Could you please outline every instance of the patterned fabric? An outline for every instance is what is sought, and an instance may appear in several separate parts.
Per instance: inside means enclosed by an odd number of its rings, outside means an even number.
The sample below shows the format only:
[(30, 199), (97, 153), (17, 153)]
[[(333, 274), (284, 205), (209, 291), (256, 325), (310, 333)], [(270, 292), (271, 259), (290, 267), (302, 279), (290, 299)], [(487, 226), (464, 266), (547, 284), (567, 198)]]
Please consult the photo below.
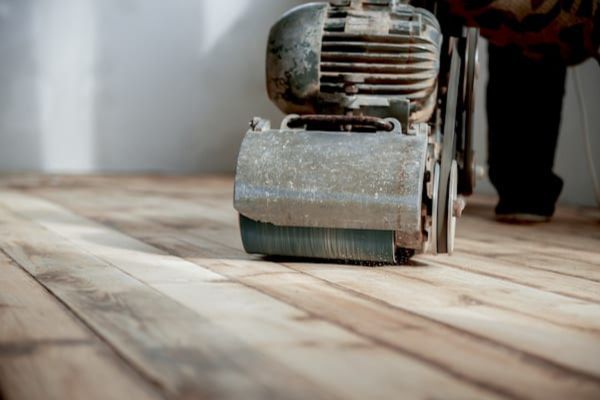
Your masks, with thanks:
[(480, 27), (482, 35), (498, 46), (518, 46), (527, 56), (537, 59), (559, 59), (568, 64), (578, 63), (591, 56), (598, 57), (600, 41), (600, 0), (448, 0), (451, 11), (454, 15), (461, 17), (466, 25)]

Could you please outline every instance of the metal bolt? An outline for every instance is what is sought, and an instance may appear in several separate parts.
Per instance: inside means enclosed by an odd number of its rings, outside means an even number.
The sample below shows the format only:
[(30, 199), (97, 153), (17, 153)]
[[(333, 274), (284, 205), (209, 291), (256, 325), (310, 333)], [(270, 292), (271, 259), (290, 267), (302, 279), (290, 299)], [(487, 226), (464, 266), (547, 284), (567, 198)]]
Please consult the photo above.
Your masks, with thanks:
[(261, 118), (257, 117), (254, 117), (250, 122), (249, 124), (251, 129), (254, 130), (255, 130), (258, 125), (261, 121)]
[(460, 218), (466, 206), (466, 202), (462, 196), (459, 196), (454, 200), (453, 205), (453, 215), (458, 218)]
[(347, 85), (344, 87), (345, 93), (350, 95), (357, 94), (358, 92), (358, 88), (356, 85), (352, 84), (353, 85)]

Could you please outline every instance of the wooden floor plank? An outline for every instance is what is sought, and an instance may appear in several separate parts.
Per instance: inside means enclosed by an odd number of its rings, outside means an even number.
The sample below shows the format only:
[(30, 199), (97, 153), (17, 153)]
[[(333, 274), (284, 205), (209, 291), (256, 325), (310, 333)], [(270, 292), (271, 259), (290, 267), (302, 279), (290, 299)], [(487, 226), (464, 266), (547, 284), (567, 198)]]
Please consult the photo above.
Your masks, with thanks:
[(336, 398), (311, 382), (253, 350), (209, 321), (171, 299), (164, 296), (114, 267), (76, 248), (69, 242), (3, 209), (0, 213), (0, 247), (106, 340), (149, 379), (160, 384), (169, 396), (196, 398), (297, 398)]
[(504, 260), (531, 268), (562, 274), (600, 283), (599, 252), (565, 249), (533, 242), (524, 243), (518, 240), (487, 235), (483, 233), (466, 238), (467, 233), (462, 233), (462, 237), (457, 240), (456, 253), (472, 254), (483, 257)]
[[(178, 198), (163, 197), (155, 194), (150, 196), (132, 195), (130, 191), (115, 189), (114, 184), (112, 189), (103, 196), (96, 196), (88, 190), (72, 190), (67, 192), (60, 189), (55, 191), (55, 199), (72, 206), (89, 216), (100, 218), (106, 213), (135, 210), (150, 218), (159, 221), (164, 225), (180, 229), (192, 228), (200, 225), (207, 229), (222, 229), (224, 223), (230, 226), (237, 226), (237, 219), (231, 211), (231, 198), (224, 198), (212, 204), (201, 197), (184, 201)], [(468, 228), (460, 222), (457, 241), (457, 253), (475, 254), (486, 257), (506, 257), (513, 261), (517, 259), (525, 266), (552, 271), (585, 279), (600, 281), (600, 268), (597, 267), (599, 256), (597, 252), (567, 249), (533, 241), (526, 241), (490, 234), (491, 228), (486, 228), (485, 232), (470, 232)], [(42, 194), (52, 196), (54, 191), (45, 189)], [(189, 202), (202, 203), (197, 207), (190, 207)], [(541, 266), (538, 260), (541, 256)], [(178, 210), (175, 214), (172, 209)], [(238, 237), (237, 233), (231, 236)], [(197, 217), (202, 213), (201, 219)], [(135, 203), (130, 202), (135, 198)]]
[[(439, 364), (450, 367), (461, 354), (469, 354), (471, 358), (459, 367), (460, 372), (473, 379), (493, 385), (499, 382), (509, 382), (509, 387), (514, 387), (513, 382), (520, 377), (532, 383), (537, 378), (543, 383), (533, 387), (544, 388), (537, 393), (527, 385), (517, 386), (526, 392), (529, 397), (548, 398), (550, 392), (556, 394), (558, 398), (578, 388), (582, 397), (598, 395), (598, 379), (576, 373), (581, 369), (591, 368), (591, 373), (598, 373), (599, 366), (594, 355), (589, 353), (598, 342), (597, 338), (535, 321), (492, 308), (481, 306), (475, 312), (468, 310), (458, 314), (462, 307), (474, 305), (460, 303), (454, 308), (450, 308), (449, 321), (442, 319), (445, 324), (452, 326), (457, 325), (451, 318), (456, 316), (467, 328), (466, 333), (473, 331), (483, 338), (500, 339), (493, 345), (467, 341), (456, 330), (448, 329), (414, 316), (408, 321), (390, 315), (407, 310), (407, 303), (385, 311), (386, 318), (377, 318), (381, 313), (371, 311), (358, 314), (359, 318), (353, 312), (351, 322), (347, 321), (349, 317), (330, 311), (326, 316), (336, 322), (406, 351), (412, 351), (424, 358), (435, 359)], [(242, 252), (233, 253), (231, 248), (221, 248), (221, 254), (210, 254), (208, 247), (216, 248), (215, 243), (205, 243), (203, 247), (200, 235), (156, 228), (143, 223), (145, 219), (135, 217), (135, 213), (121, 214), (111, 213), (110, 222), (131, 234), (143, 236), (155, 245), (191, 259), (201, 265), (210, 267), (222, 274), (239, 280), (318, 315), (327, 309), (327, 304), (349, 303), (342, 309), (356, 310), (365, 309), (364, 300), (351, 300), (342, 290), (336, 296), (329, 294), (328, 284), (305, 275), (310, 268), (296, 266), (300, 271), (290, 278), (290, 271), (277, 264), (244, 260)], [(379, 270), (357, 268), (352, 274), (348, 274), (348, 267), (332, 266), (318, 264), (317, 267), (335, 269), (348, 280), (359, 281), (370, 272)], [(407, 336), (396, 334), (404, 326), (420, 326), (428, 326), (428, 336), (418, 330), (413, 340), (414, 349), (407, 347)], [(491, 353), (500, 358), (498, 370), (482, 369), (474, 361), (479, 353), (489, 357)], [(498, 321), (512, 322), (512, 329), (499, 329), (492, 323), (483, 329), (470, 326), (472, 320), (486, 321), (498, 316), (499, 312), (502, 317)], [(390, 282), (384, 290), (386, 294), (391, 291), (400, 292), (412, 284), (408, 282)], [(572, 373), (562, 370), (563, 380), (557, 379), (556, 365), (562, 365), (566, 355), (566, 366), (573, 369)], [(358, 288), (362, 295), (379, 298), (380, 285), (374, 285), (370, 294)], [(436, 320), (435, 309), (441, 306), (426, 303), (424, 315), (433, 315)], [(568, 352), (560, 348), (564, 337), (571, 338), (574, 343)], [(425, 354), (417, 345), (426, 337), (437, 346), (424, 346)], [(439, 351), (443, 343), (448, 344), (452, 339), (452, 344), (449, 348), (458, 352)], [(128, 215), (132, 230), (119, 222), (118, 215), (127, 220)], [(547, 343), (538, 344), (541, 333), (551, 336)], [(423, 307), (415, 307), (411, 300), (408, 309), (422, 311)], [(424, 294), (435, 299), (436, 294), (427, 289)], [(430, 332), (442, 329), (442, 337)], [(449, 308), (442, 304), (440, 312), (447, 312)], [(554, 361), (544, 368), (544, 359)], [(510, 351), (515, 343), (521, 351)], [(526, 331), (531, 323), (534, 332)], [(227, 260), (228, 254), (233, 256), (234, 260)], [(510, 390), (506, 385), (498, 390)], [(299, 291), (299, 287), (305, 287), (306, 292)], [(474, 346), (465, 350), (469, 343)], [(344, 287), (344, 282), (336, 282)], [(507, 370), (506, 365), (514, 365)]]
[(518, 257), (515, 255), (507, 255), (499, 256), (498, 259), (519, 265), (523, 265), (531, 269), (536, 269), (550, 271), (566, 276), (570, 276), (598, 283), (600, 283), (600, 264), (576, 260), (561, 258), (558, 254), (554, 255), (543, 253), (530, 253), (525, 257)]
[[(508, 299), (519, 311), (528, 312), (534, 317), (549, 318), (553, 321), (560, 324), (572, 324), (581, 328), (597, 331), (599, 327), (595, 321), (600, 321), (597, 317), (600, 309), (594, 305), (581, 304), (571, 301), (562, 301), (560, 310), (553, 306), (557, 300), (551, 295), (536, 296), (533, 302), (518, 303), (522, 300), (526, 300), (532, 292), (526, 288), (512, 287), (505, 283), (492, 281), (488, 279), (482, 278), (484, 282), (494, 283), (497, 287), (496, 294), (502, 299)], [(172, 225), (178, 218), (174, 214), (180, 215), (180, 219), (188, 220), (188, 226), (207, 225), (203, 210), (194, 212), (186, 202), (177, 202), (172, 205), (179, 211), (170, 215), (164, 215), (166, 207), (162, 207), (159, 212), (150, 207), (143, 207), (142, 214), (146, 217), (162, 222), (166, 220)], [(463, 280), (468, 280), (472, 275), (458, 271), (453, 273), (446, 270), (444, 280), (453, 275), (458, 284)], [(233, 214), (222, 219), (222, 224), (237, 224)], [(225, 211), (219, 209), (219, 215), (213, 215), (211, 219), (219, 219)], [(186, 225), (174, 224), (178, 229), (186, 228)], [(551, 313), (545, 312), (548, 307), (553, 309)], [(126, 202), (122, 198), (121, 203), (131, 203), (132, 199)], [(225, 236), (230, 240), (229, 233), (225, 232)], [(511, 291), (510, 296), (502, 292)], [(563, 286), (569, 287), (568, 280)], [(155, 199), (155, 202), (160, 202), (160, 199)], [(555, 287), (549, 290), (557, 291)], [(540, 303), (541, 308), (535, 308)], [(135, 201), (142, 201), (139, 197)], [(228, 203), (225, 208), (231, 207)], [(593, 286), (589, 289), (593, 292)], [(528, 307), (522, 307), (525, 303)], [(591, 314), (585, 312), (590, 310)], [(552, 279), (553, 275), (547, 278)], [(519, 299), (520, 295), (524, 299)]]
[[(574, 328), (599, 334), (598, 315), (600, 308), (597, 301), (600, 290), (598, 283), (571, 277), (562, 278), (551, 271), (520, 269), (514, 264), (504, 264), (505, 268), (512, 268), (508, 272), (504, 270), (502, 260), (495, 264), (493, 260), (489, 260), (484, 264), (478, 264), (482, 259), (459, 254), (454, 257), (439, 257), (423, 256), (415, 258), (416, 262), (429, 267), (420, 269), (412, 268), (392, 269), (393, 273), (403, 275), (408, 278), (415, 277), (431, 285), (445, 288), (436, 297), (452, 292), (454, 296), (470, 297), (484, 303), (570, 328)], [(206, 231), (198, 229), (198, 233), (203, 234), (209, 232), (212, 238), (223, 243), (231, 242), (232, 233), (228, 231)], [(373, 274), (376, 281), (382, 270), (367, 270), (364, 275)], [(454, 268), (432, 268), (446, 266), (453, 263)], [(240, 248), (239, 240), (232, 246)], [(387, 276), (382, 276), (382, 280), (390, 280)], [(457, 271), (455, 266), (461, 266)]]
[[(195, 198), (183, 197), (171, 197), (171, 190), (164, 196), (158, 189), (149, 196), (143, 196), (144, 192), (150, 194), (151, 188), (138, 189), (138, 195), (134, 195), (135, 191), (125, 190), (114, 184), (110, 187), (95, 190), (104, 193), (100, 200), (106, 204), (97, 204), (98, 199), (88, 190), (83, 190), (76, 186), (68, 191), (60, 188), (45, 188), (33, 191), (39, 194), (52, 196), (53, 193), (67, 205), (71, 199), (76, 202), (72, 204), (87, 215), (93, 215), (101, 208), (103, 213), (143, 208), (148, 210), (148, 216), (161, 219), (161, 223), (182, 229), (197, 226), (200, 222), (207, 228), (218, 228), (224, 220), (231, 224), (237, 224), (237, 219), (231, 211), (231, 184), (223, 183), (218, 197), (213, 200), (206, 200), (204, 196), (199, 195)], [(457, 251), (487, 256), (513, 255), (520, 256), (532, 254), (548, 255), (558, 260), (574, 261), (583, 264), (580, 272), (566, 264), (547, 267), (558, 272), (563, 272), (586, 279), (591, 279), (595, 276), (600, 276), (600, 268), (595, 267), (600, 263), (596, 242), (591, 250), (573, 249), (536, 241), (537, 237), (535, 231), (514, 239), (510, 234), (496, 234), (496, 228), (509, 229), (490, 221), (482, 230), (478, 227), (471, 229), (468, 222), (474, 219), (467, 214), (459, 223), (457, 243)], [(143, 207), (122, 200), (128, 196), (144, 203)], [(195, 187), (203, 187), (203, 179), (198, 179)], [(199, 215), (199, 210), (204, 211), (200, 221), (195, 220), (195, 216)], [(200, 205), (195, 209), (189, 206), (189, 201)], [(178, 209), (177, 214), (170, 211), (173, 207)], [(526, 263), (527, 257), (521, 257)], [(164, 207), (168, 203), (172, 207)]]
[[(515, 227), (499, 225), (490, 219), (492, 214), (490, 209), (481, 210), (481, 198), (475, 198), (473, 206), (469, 206), (468, 211), (464, 219), (459, 222), (459, 241), (467, 237), (500, 239), (509, 241), (500, 243), (495, 250), (514, 253), (514, 248), (521, 248), (531, 245), (534, 249), (551, 251), (553, 255), (560, 257), (562, 251), (564, 251), (563, 257), (568, 256), (571, 249), (559, 244), (548, 243), (543, 240), (544, 235), (549, 235), (553, 237), (553, 242), (560, 241), (564, 235), (551, 233), (554, 230), (563, 230), (572, 224), (574, 232), (580, 235), (568, 235), (567, 239), (576, 242), (581, 243), (582, 231), (600, 232), (600, 225), (598, 221), (590, 218), (567, 219), (563, 217), (560, 221), (550, 224), (543, 224), (538, 226), (516, 227), (524, 233), (513, 239), (512, 231)], [(158, 198), (166, 196), (170, 202), (177, 204), (179, 199), (191, 200), (215, 207), (220, 204), (230, 206), (232, 193), (231, 192), (232, 184), (230, 179), (222, 179), (219, 186), (219, 180), (214, 179), (206, 180), (202, 178), (194, 180), (180, 179), (170, 180), (168, 185), (161, 185), (152, 177), (134, 179), (135, 184), (131, 183), (130, 179), (126, 179), (122, 186), (128, 186), (127, 193), (151, 193), (153, 197)], [(595, 264), (598, 264), (598, 240), (591, 240), (587, 249), (578, 248), (585, 254), (586, 251), (591, 253), (583, 256)], [(125, 192), (112, 180), (108, 180), (101, 189), (106, 193), (112, 191)], [(69, 179), (67, 185), (71, 185), (75, 190), (74, 194), (78, 194), (77, 187), (84, 184), (82, 179), (73, 178), (78, 184)], [(208, 183), (210, 189), (217, 193), (207, 198), (204, 188)], [(483, 229), (469, 229), (470, 220), (479, 225), (484, 224)], [(57, 190), (64, 193), (64, 188), (58, 185)], [(208, 212), (206, 217), (210, 218), (212, 213)], [(558, 214), (564, 213), (560, 208)], [(120, 203), (121, 208), (127, 205)], [(53, 189), (46, 187), (44, 191)], [(183, 197), (179, 191), (185, 192)], [(476, 214), (472, 217), (471, 211)], [(485, 200), (491, 205), (491, 201)], [(485, 214), (485, 218), (480, 217)]]
[[(531, 279), (524, 275), (519, 275), (517, 280), (514, 273), (510, 281), (504, 281), (480, 274), (476, 270), (468, 271), (454, 270), (445, 268), (442, 273), (433, 269), (419, 271), (419, 277), (432, 279), (431, 284), (445, 285), (449, 289), (453, 286), (464, 295), (475, 295), (476, 299), (479, 291), (486, 285), (486, 301), (501, 307), (506, 307), (520, 313), (524, 313), (534, 318), (544, 319), (562, 325), (600, 333), (600, 307), (582, 300), (580, 295), (577, 299), (556, 296), (562, 287), (569, 293), (573, 293), (570, 280), (555, 280), (554, 286), (542, 285), (538, 285), (537, 290), (531, 287)], [(177, 219), (173, 214), (183, 213), (188, 223), (197, 226), (205, 213), (203, 209), (196, 212), (184, 208), (183, 201), (175, 205), (178, 211), (168, 216), (162, 215), (149, 208), (144, 208), (142, 215), (146, 218), (150, 218), (162, 222), (166, 220), (170, 222)], [(588, 297), (594, 297), (600, 290), (595, 283), (579, 282), (581, 286), (588, 288)], [(222, 224), (237, 225), (235, 218), (230, 215), (222, 219)], [(548, 282), (556, 277), (553, 274), (540, 271), (536, 273), (544, 278)], [(230, 232), (225, 232), (223, 240), (231, 240)], [(176, 224), (177, 229), (181, 229), (187, 226)], [(398, 270), (398, 273), (404, 273), (406, 270)], [(211, 219), (220, 218), (216, 214)], [(435, 258), (427, 258), (431, 263)], [(528, 272), (525, 268), (520, 272)], [(221, 208), (220, 213), (226, 212)], [(476, 286), (470, 283), (477, 282)], [(502, 271), (501, 264), (498, 269)], [(225, 205), (226, 209), (231, 205)], [(560, 303), (560, 307), (555, 306)]]
[[(269, 326), (269, 337), (250, 337), (244, 343), (308, 380), (320, 392), (346, 393), (335, 388), (333, 375), (310, 374), (304, 365), (315, 356), (294, 348), (298, 335), (292, 341), (276, 340), (299, 329), (284, 317), (285, 304), (303, 314), (299, 320), (331, 324), (353, 335), (351, 348), (382, 349), (377, 359), (386, 360), (386, 352), (424, 367), (412, 379), (434, 371), (452, 379), (457, 394), (463, 384), (473, 391), (512, 398), (598, 398), (600, 391), (600, 347), (598, 315), (598, 259), (600, 244), (596, 214), (578, 210), (559, 210), (555, 224), (528, 227), (506, 227), (491, 221), (490, 201), (478, 199), (459, 225), (456, 257), (418, 257), (412, 268), (365, 269), (360, 267), (304, 263), (273, 263), (247, 256), (241, 251), (236, 216), (231, 207), (231, 179), (223, 178), (92, 177), (67, 177), (41, 178), (33, 176), (25, 181), (0, 178), (0, 185), (42, 196), (153, 245), (156, 253), (151, 253), (138, 264), (126, 260), (132, 248), (110, 230), (81, 230), (72, 223), (45, 217), (48, 227), (60, 232), (85, 251), (109, 263), (126, 265), (128, 274), (226, 330), (251, 331), (263, 308), (275, 299), (282, 304), (263, 323)], [(201, 271), (218, 275), (223, 288), (216, 290), (210, 274), (202, 281), (167, 263), (160, 262), (161, 270), (143, 268), (162, 254), (157, 248), (195, 263)], [(247, 320), (231, 322), (239, 318), (237, 293), (262, 307), (248, 310)], [(221, 306), (212, 310), (199, 304), (213, 298), (220, 299)], [(328, 349), (317, 336), (310, 346)], [(336, 357), (333, 344), (322, 360)], [(285, 327), (279, 331), (271, 326), (283, 320)], [(377, 371), (375, 360), (363, 369)], [(359, 391), (364, 382), (352, 382)], [(337, 368), (335, 364), (326, 363), (329, 370)], [(377, 381), (385, 386), (385, 377)], [(353, 362), (360, 365), (360, 355)], [(39, 219), (35, 212), (30, 218)]]
[[(424, 318), (425, 313), (414, 312), (414, 308), (380, 302), (376, 286), (372, 292), (351, 290), (347, 286), (334, 284), (328, 279), (315, 279), (317, 275), (306, 273), (305, 265), (285, 264), (293, 269), (293, 274), (275, 263), (269, 263), (270, 273), (264, 276), (248, 274), (247, 269), (259, 269), (265, 262), (260, 260), (248, 260), (240, 253), (237, 258), (231, 256), (231, 248), (222, 248), (220, 256), (214, 243), (203, 241), (198, 235), (186, 240), (147, 236), (146, 240), (171, 251), (175, 254), (187, 257), (199, 265), (208, 266), (219, 272), (302, 308), (387, 344), (392, 347), (433, 362), (483, 384), (493, 387), (516, 398), (558, 398), (577, 392), (580, 397), (593, 397), (599, 395), (600, 381), (597, 377), (577, 372), (579, 365), (574, 365), (572, 370), (561, 368), (560, 358), (536, 356), (526, 350), (518, 351), (504, 340), (490, 340), (495, 335), (486, 335), (485, 331), (474, 329), (457, 329), (453, 321), (441, 325), (435, 318)], [(595, 365), (594, 356), (578, 349), (573, 349), (588, 360), (587, 364)], [(597, 341), (588, 339), (584, 350), (589, 350)], [(346, 314), (339, 310), (352, 310)], [(478, 336), (473, 333), (484, 332)], [(597, 365), (592, 368), (597, 372)]]
[(520, 284), (524, 284), (534, 288), (594, 303), (600, 303), (600, 283), (569, 274), (556, 272), (546, 268), (532, 268), (522, 261), (524, 257), (520, 256), (507, 259), (498, 257), (493, 258), (457, 252), (451, 256), (421, 256), (416, 260), (425, 262), (430, 261), (466, 271), (483, 274), (492, 277)]
[[(439, 393), (439, 388), (444, 387), (444, 398), (496, 398), (496, 391), (467, 380), (461, 380), (452, 374), (404, 354), (398, 353), (328, 322), (323, 322), (245, 286), (230, 284), (220, 276), (174, 257), (162, 254), (156, 249), (36, 199), (12, 193), (1, 193), (0, 202), (14, 212), (33, 219), (54, 233), (61, 234), (72, 246), (67, 248), (57, 239), (14, 217), (2, 215), (0, 222), (11, 228), (7, 238), (0, 238), (0, 246), (25, 265), (29, 265), (34, 275), (53, 288), (64, 301), (72, 303), (82, 317), (97, 325), (105, 337), (148, 374), (158, 381), (166, 381), (167, 389), (174, 392), (184, 382), (188, 390), (201, 390), (185, 377), (185, 371), (177, 368), (167, 374), (162, 363), (177, 365), (183, 355), (163, 347), (184, 341), (183, 351), (189, 352), (194, 364), (186, 366), (193, 372), (204, 370), (207, 377), (200, 380), (204, 388), (217, 385), (230, 375), (227, 387), (213, 388), (221, 398), (244, 388), (246, 399), (257, 391), (236, 374), (238, 366), (227, 352), (235, 352), (240, 359), (253, 362), (253, 367), (241, 362), (248, 370), (246, 379), (262, 383), (278, 398), (301, 397), (327, 397), (328, 393), (345, 398), (387, 398), (392, 393), (403, 392), (407, 398), (429, 398)], [(134, 340), (134, 331), (118, 332), (101, 311), (87, 309), (82, 294), (68, 289), (45, 277), (41, 270), (46, 263), (52, 263), (54, 277), (60, 274), (70, 285), (98, 291), (97, 297), (107, 298), (101, 309), (119, 308), (117, 312), (127, 311), (127, 318), (119, 317), (119, 327), (142, 323), (144, 330), (161, 329), (162, 337), (137, 335), (137, 341), (153, 343), (155, 359), (143, 361), (148, 350), (133, 342), (126, 348), (124, 342)], [(136, 284), (129, 277), (143, 282), (204, 318), (201, 328), (212, 335), (198, 335), (199, 326), (193, 317)], [(225, 349), (227, 334), (243, 332), (239, 339), (252, 344), (251, 351), (240, 344)], [(79, 271), (67, 266), (68, 257), (85, 262), (85, 268)], [(194, 353), (202, 351), (191, 343), (194, 336), (208, 350), (200, 356), (193, 357)], [(34, 237), (35, 253), (20, 243), (25, 237)], [(116, 266), (129, 275), (120, 277), (109, 266)], [(96, 259), (95, 263), (77, 252), (85, 251)], [(159, 322), (167, 319), (172, 325), (169, 330)], [(144, 319), (150, 311), (155, 316), (151, 322)], [(243, 303), (248, 305), (242, 314), (239, 308)], [(263, 360), (252, 352), (268, 355)], [(205, 327), (210, 323), (221, 330)], [(219, 376), (213, 369), (221, 371), (225, 376)], [(289, 374), (291, 370), (299, 372), (297, 376)], [(267, 362), (276, 358), (278, 365)], [(217, 369), (217, 362), (216, 358), (223, 358)], [(294, 386), (302, 384), (302, 391)]]
[[(519, 229), (527, 231), (538, 231), (546, 235), (562, 238), (575, 239), (582, 236), (600, 241), (600, 209), (587, 207), (564, 207), (559, 204), (552, 219), (551, 223), (533, 224), (521, 226)], [(497, 200), (493, 197), (475, 196), (471, 198), (468, 198), (467, 215), (477, 221), (496, 225), (493, 212)]]
[[(544, 319), (566, 327), (572, 327), (593, 332), (600, 333), (600, 308), (595, 304), (589, 304), (578, 299), (571, 299), (559, 296), (554, 293), (541, 291), (511, 282), (505, 282), (465, 271), (444, 269), (443, 274), (437, 271), (422, 269), (418, 274), (427, 274), (427, 279), (433, 279), (429, 284), (446, 286), (446, 292), (450, 291), (452, 297), (459, 294), (465, 296), (478, 295), (484, 284), (486, 288), (485, 301), (536, 318)], [(171, 208), (152, 206), (151, 200), (156, 204), (164, 203), (164, 199), (157, 198), (150, 200), (146, 197), (139, 196), (135, 197), (125, 195), (120, 198), (120, 204), (139, 204), (139, 202), (148, 202), (137, 210), (126, 210), (132, 213), (140, 214), (141, 218), (155, 220), (162, 222), (167, 221), (179, 229), (183, 229), (199, 225), (205, 227), (207, 220), (213, 221), (222, 218), (221, 225), (229, 225), (233, 228), (238, 224), (230, 204), (223, 205), (208, 219), (204, 217), (205, 213), (204, 206), (198, 209), (186, 201), (171, 201)], [(230, 240), (238, 234), (225, 231), (223, 240)], [(546, 272), (539, 270), (538, 274), (544, 279), (552, 279), (543, 276)], [(184, 224), (172, 221), (185, 221)], [(472, 286), (471, 282), (478, 282)], [(567, 287), (569, 282), (564, 282)]]
[(501, 249), (505, 247), (510, 249), (512, 247), (529, 251), (554, 249), (555, 252), (565, 255), (579, 251), (595, 254), (594, 258), (597, 262), (597, 251), (600, 246), (600, 240), (590, 235), (579, 232), (577, 235), (567, 232), (562, 228), (557, 232), (551, 223), (544, 225), (519, 225), (501, 224), (492, 220), (470, 217), (459, 222), (462, 236), (471, 239), (486, 240), (492, 243), (496, 243)]
[[(300, 272), (312, 275), (419, 314), (498, 341), (544, 357), (552, 359), (559, 363), (565, 363), (576, 369), (583, 369), (600, 376), (600, 349), (597, 345), (600, 339), (596, 333), (583, 330), (575, 329), (567, 324), (555, 324), (547, 319), (520, 313), (505, 307), (498, 307), (487, 301), (488, 294), (485, 285), (478, 286), (477, 281), (473, 282), (473, 288), (463, 289), (452, 273), (446, 281), (446, 269), (429, 265), (424, 273), (421, 268), (400, 269), (393, 267), (372, 269), (363, 267), (305, 263), (293, 264), (285, 263)], [(197, 231), (190, 235), (176, 234), (192, 244), (205, 238), (224, 243), (218, 234)], [(569, 348), (562, 347), (563, 338), (572, 338)], [(492, 292), (500, 290), (504, 284), (500, 281), (495, 283)], [(514, 286), (500, 294), (509, 297), (513, 294)], [(550, 302), (544, 312), (553, 313), (553, 308)], [(527, 297), (523, 297), (523, 306), (527, 306)], [(548, 338), (547, 342), (538, 340), (541, 336)], [(561, 307), (560, 298), (556, 297), (559, 302), (554, 306)], [(576, 304), (569, 298), (567, 304)], [(501, 321), (505, 321), (508, 325), (502, 327)], [(512, 303), (514, 307), (520, 305)]]
[(156, 388), (144, 381), (128, 366), (114, 354), (110, 348), (79, 322), (54, 298), (33, 279), (4, 255), (0, 252), (0, 396), (3, 400), (54, 399), (58, 400), (71, 399), (161, 399), (160, 392), (155, 392)]

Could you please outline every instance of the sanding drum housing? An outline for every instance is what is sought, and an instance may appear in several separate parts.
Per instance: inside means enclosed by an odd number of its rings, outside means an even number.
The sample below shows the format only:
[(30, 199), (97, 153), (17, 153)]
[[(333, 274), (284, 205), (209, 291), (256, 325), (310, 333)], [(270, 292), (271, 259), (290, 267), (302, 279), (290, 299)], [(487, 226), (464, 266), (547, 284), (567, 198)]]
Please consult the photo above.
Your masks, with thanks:
[(474, 182), (473, 154), (471, 148), (473, 97), (477, 58), (477, 31), (457, 25), (435, 3), (414, 5), (392, 0), (342, 0), (328, 3), (311, 3), (289, 10), (271, 29), (267, 52), (267, 81), (269, 97), (287, 115), (279, 128), (272, 128), (268, 120), (254, 118), (241, 144), (235, 177), (234, 206), (239, 213), (243, 246), (248, 253), (281, 256), (378, 263), (404, 263), (417, 252), (452, 253), (456, 223), (464, 206), (461, 194), (471, 194)]

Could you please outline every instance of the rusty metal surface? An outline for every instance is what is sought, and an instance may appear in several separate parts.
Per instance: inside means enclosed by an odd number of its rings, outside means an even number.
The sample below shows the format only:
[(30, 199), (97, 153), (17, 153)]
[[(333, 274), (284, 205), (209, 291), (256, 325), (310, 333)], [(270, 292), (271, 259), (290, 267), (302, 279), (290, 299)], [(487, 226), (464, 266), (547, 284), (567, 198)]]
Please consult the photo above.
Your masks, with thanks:
[(372, 128), (373, 130), (384, 131), (392, 131), (394, 128), (394, 124), (389, 120), (376, 117), (348, 115), (301, 115), (289, 119), (288, 126), (292, 128), (302, 127), (308, 125), (313, 125), (332, 128), (338, 128), (331, 130), (344, 131), (357, 131), (361, 128)]
[(322, 31), (328, 7), (328, 3), (311, 3), (294, 8), (283, 16), (271, 29), (267, 49), (267, 88), (269, 96), (274, 103), (286, 114), (299, 113), (317, 113), (316, 101), (319, 91), (319, 66)]
[(394, 1), (342, 1), (331, 3), (313, 3), (296, 8), (284, 16), (273, 28), (269, 42), (267, 58), (267, 78), (270, 97), (283, 112), (301, 114), (344, 114), (351, 113), (402, 119), (401, 113), (404, 106), (397, 105), (409, 101), (410, 112), (409, 116), (410, 122), (424, 122), (430, 118), (435, 107), (441, 43), (442, 38), (439, 24), (433, 15), (427, 11)]
[(410, 136), (394, 132), (358, 133), (311, 132), (299, 130), (266, 130), (261, 132), (249, 131), (246, 135), (241, 147), (238, 161), (235, 185), (234, 206), (241, 214), (254, 220), (282, 226), (401, 231), (399, 246), (420, 249), (422, 245), (421, 207), (427, 143), (427, 137), (423, 135)]

